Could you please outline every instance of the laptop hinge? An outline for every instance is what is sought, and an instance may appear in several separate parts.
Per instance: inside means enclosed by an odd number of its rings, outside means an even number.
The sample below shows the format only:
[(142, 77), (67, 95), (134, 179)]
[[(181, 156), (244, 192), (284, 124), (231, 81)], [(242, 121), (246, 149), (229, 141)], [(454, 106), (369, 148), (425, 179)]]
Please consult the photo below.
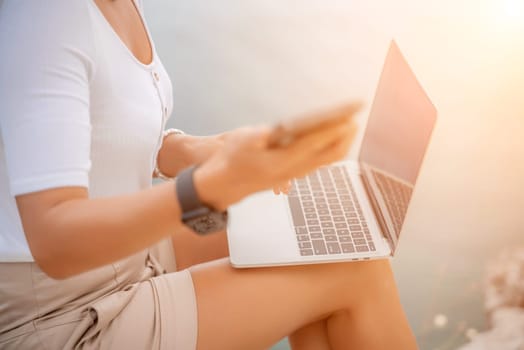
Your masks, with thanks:
[(364, 187), (369, 199), (381, 230), (389, 245), (391, 251), (391, 255), (393, 255), (396, 248), (395, 240), (393, 240), (391, 231), (390, 231), (383, 215), (383, 213), (378, 203), (375, 195), (368, 180), (365, 172), (364, 171), (360, 173)]

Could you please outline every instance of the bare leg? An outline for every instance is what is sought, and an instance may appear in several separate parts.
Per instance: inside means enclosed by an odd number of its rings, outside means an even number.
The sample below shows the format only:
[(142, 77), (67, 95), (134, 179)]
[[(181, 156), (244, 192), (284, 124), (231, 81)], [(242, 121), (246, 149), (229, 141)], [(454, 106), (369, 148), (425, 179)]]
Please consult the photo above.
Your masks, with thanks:
[(321, 320), (312, 323), (301, 328), (296, 331), (290, 335), (288, 339), (292, 349), (297, 350), (331, 350), (332, 348), (330, 345), (327, 330), (328, 332), (326, 320)]
[(214, 233), (204, 236), (200, 236), (196, 234), (188, 229), (172, 236), (173, 248), (174, 247), (177, 270), (182, 270), (194, 265), (205, 262), (210, 261), (229, 256), (227, 240), (227, 236), (225, 231)]
[[(416, 344), (399, 302), (391, 270), (387, 261), (382, 261), (239, 270), (231, 268), (227, 259), (196, 266), (191, 269), (197, 295), (199, 314), (199, 349), (266, 349), (288, 334), (292, 348), (297, 350), (362, 349), (416, 349)], [(189, 231), (172, 238), (179, 269), (220, 257), (228, 256), (226, 236), (224, 232), (202, 238)]]
[(375, 261), (356, 263), (332, 264), (239, 270), (231, 267), (227, 258), (191, 268), (197, 298), (199, 326), (198, 349), (266, 349), (282, 338), (320, 319), (327, 319), (329, 341), (333, 349), (416, 349), (416, 344), (399, 302), (388, 261)]
[[(225, 231), (216, 233), (206, 236), (199, 236), (189, 230), (178, 233), (172, 237), (173, 246), (176, 253), (176, 264), (178, 270), (182, 270), (191, 266), (229, 256), (227, 241), (227, 235)], [(290, 345), (293, 349), (308, 350), (331, 350), (327, 334), (327, 325), (324, 319), (303, 327), (289, 336)]]

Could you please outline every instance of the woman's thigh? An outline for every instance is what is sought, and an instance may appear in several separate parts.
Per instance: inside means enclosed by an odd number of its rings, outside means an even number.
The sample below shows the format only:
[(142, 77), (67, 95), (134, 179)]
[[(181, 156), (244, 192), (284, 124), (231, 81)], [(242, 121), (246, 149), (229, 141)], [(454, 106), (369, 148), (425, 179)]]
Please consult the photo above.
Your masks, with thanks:
[[(190, 268), (196, 295), (198, 315), (198, 349), (212, 350), (217, 349), (265, 349), (296, 330), (317, 320), (322, 320), (339, 311), (348, 311), (358, 318), (360, 305), (371, 305), (366, 301), (376, 297), (376, 307), (382, 307), (387, 316), (374, 315), (367, 318), (377, 318), (376, 326), (380, 327), (382, 322), (399, 326), (399, 331), (409, 331), (400, 306), (393, 277), (387, 261), (374, 261), (358, 263), (346, 263), (251, 269), (235, 269), (230, 266), (228, 259), (221, 259)], [(373, 311), (367, 307), (366, 313)], [(350, 329), (347, 337), (351, 336)]]
[(175, 255), (177, 270), (179, 271), (197, 264), (218, 259), (229, 256), (229, 252), (228, 247), (226, 231), (222, 231), (202, 236), (195, 233), (188, 229), (176, 233), (172, 237), (172, 242)]

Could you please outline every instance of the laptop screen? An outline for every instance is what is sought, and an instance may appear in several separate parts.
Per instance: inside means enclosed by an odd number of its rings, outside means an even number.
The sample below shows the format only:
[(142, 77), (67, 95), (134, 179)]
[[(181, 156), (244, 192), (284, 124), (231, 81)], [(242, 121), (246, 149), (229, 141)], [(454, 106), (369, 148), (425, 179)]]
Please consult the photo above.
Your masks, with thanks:
[(359, 160), (414, 185), (417, 178), (436, 118), (436, 110), (414, 75), (395, 42), (392, 42), (387, 55), (370, 114), (360, 152)]

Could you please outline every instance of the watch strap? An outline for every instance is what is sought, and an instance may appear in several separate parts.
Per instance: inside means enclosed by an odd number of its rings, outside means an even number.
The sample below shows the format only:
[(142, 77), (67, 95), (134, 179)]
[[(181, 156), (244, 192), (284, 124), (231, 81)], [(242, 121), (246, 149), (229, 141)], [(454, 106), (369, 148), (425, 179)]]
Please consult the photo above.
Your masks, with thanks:
[(182, 221), (198, 234), (205, 234), (225, 229), (227, 222), (227, 211), (223, 212), (216, 211), (202, 203), (194, 186), (193, 175), (197, 167), (193, 166), (180, 171), (176, 179), (176, 192), (182, 213)]
[(176, 179), (176, 189), (177, 195), (182, 211), (182, 220), (207, 213), (211, 210), (202, 204), (195, 189), (193, 179), (193, 174), (197, 167), (193, 166), (180, 171)]

